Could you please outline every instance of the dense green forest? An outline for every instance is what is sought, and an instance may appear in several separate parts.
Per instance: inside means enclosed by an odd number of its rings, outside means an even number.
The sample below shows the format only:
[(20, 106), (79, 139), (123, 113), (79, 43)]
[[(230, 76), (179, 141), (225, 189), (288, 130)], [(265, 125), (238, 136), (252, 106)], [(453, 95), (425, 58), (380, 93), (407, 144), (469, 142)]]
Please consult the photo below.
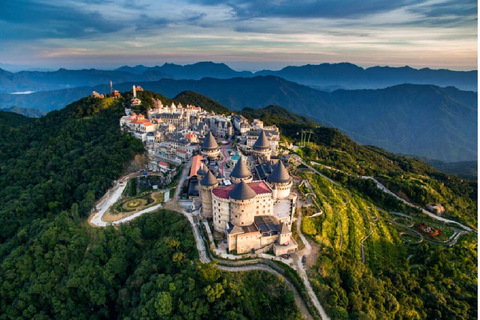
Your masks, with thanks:
[(232, 112), (226, 107), (217, 102), (210, 98), (195, 92), (191, 91), (184, 91), (175, 96), (174, 100), (178, 101), (185, 105), (190, 104), (196, 106), (201, 106), (205, 110), (209, 112), (214, 112), (217, 114), (228, 114)]
[(63, 110), (51, 112), (46, 116), (17, 129), (10, 137), (0, 137), (0, 200), (2, 204), (0, 208), (0, 244), (13, 236), (19, 228), (38, 218), (54, 216), (63, 210), (69, 210), (73, 206), (77, 207), (80, 216), (85, 217), (93, 207), (95, 200), (99, 198), (123, 172), (126, 162), (136, 154), (144, 151), (141, 142), (128, 135), (120, 135), (118, 121), (124, 110), (120, 102), (113, 99), (104, 99), (86, 98), (68, 106)]
[(85, 219), (96, 201), (122, 173), (134, 156), (144, 150), (141, 141), (120, 133), (118, 120), (124, 113), (123, 99), (105, 99), (85, 98), (35, 121), (7, 113), (5, 123), (0, 123), (0, 128), (11, 134), (0, 136), (0, 240), (0, 319), (195, 319), (301, 319), (292, 294), (281, 279), (264, 272), (222, 273), (213, 264), (199, 265), (193, 236), (188, 222), (181, 216), (172, 212), (162, 211), (144, 216), (129, 224), (116, 228), (96, 229), (87, 224)]

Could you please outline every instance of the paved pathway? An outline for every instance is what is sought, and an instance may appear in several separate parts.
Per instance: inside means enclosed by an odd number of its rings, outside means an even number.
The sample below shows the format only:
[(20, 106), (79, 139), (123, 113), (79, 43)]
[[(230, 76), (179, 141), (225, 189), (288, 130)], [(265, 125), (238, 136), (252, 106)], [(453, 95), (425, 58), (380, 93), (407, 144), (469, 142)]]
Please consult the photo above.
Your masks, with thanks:
[(311, 285), (308, 277), (299, 257), (295, 254), (294, 259), (296, 267), (295, 269), (299, 274), (302, 279), (306, 289), (315, 307), (318, 311), (320, 315), (323, 320), (328, 320), (330, 319), (326, 313), (320, 302), (317, 297)]
[(400, 201), (401, 201), (407, 205), (419, 209), (425, 214), (436, 220), (448, 223), (456, 224), (457, 225), (468, 231), (473, 232), (477, 232), (477, 231), (456, 221), (447, 219), (436, 215), (422, 208), (407, 201), (393, 193), (373, 177), (369, 176), (359, 176), (360, 178), (373, 180), (375, 182), (377, 187), (386, 193), (391, 195), (393, 196)]
[(224, 167), (227, 160), (227, 156), (225, 152), (226, 145), (223, 145), (222, 150), (222, 154), (223, 152), (224, 159), (221, 165), (221, 168), (222, 176), (224, 176)]
[[(310, 282), (306, 273), (304, 267), (301, 262), (301, 257), (292, 254), (294, 262), (294, 269), (298, 272), (302, 279), (309, 295), (314, 305), (319, 312), (321, 316), (321, 318), (325, 320), (329, 319), (324, 309), (320, 303), (316, 295), (311, 286)], [(309, 256), (312, 251), (311, 245), (303, 234), (301, 230), (302, 211), (298, 209), (299, 203), (297, 200), (297, 205), (298, 215), (296, 223), (297, 230), (298, 234), (303, 242), (305, 246), (304, 256)]]

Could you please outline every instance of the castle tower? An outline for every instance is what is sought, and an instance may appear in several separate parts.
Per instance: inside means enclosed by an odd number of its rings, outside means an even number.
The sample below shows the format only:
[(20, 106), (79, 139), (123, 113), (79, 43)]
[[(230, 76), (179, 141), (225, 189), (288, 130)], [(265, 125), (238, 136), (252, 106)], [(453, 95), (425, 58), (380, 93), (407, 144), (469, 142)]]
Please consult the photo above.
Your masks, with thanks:
[(208, 172), (207, 173), (208, 169), (203, 162), (200, 166), (200, 167), (196, 173), (198, 181), (200, 182)]
[(220, 152), (220, 149), (213, 135), (210, 131), (206, 137), (201, 147), (201, 154), (206, 157), (213, 158), (217, 158)]
[(250, 171), (247, 167), (241, 156), (240, 158), (237, 162), (231, 174), (230, 175), (230, 180), (233, 184), (237, 184), (243, 181), (247, 182), (247, 183), (252, 181), (253, 177)]
[(212, 205), (212, 197), (211, 190), (217, 187), (219, 185), (218, 181), (209, 169), (206, 174), (200, 182), (200, 195), (202, 199), (202, 216), (205, 218), (213, 218)]
[(282, 161), (279, 161), (272, 172), (267, 178), (267, 180), (271, 186), (274, 191), (274, 199), (284, 199), (288, 197), (290, 193), (293, 182), (291, 177), (285, 168)]
[(244, 181), (242, 181), (234, 187), (229, 193), (230, 205), (230, 220), (233, 225), (240, 226), (247, 226), (253, 224), (256, 210), (256, 206), (255, 202), (256, 192)]
[(132, 88), (133, 98), (134, 98), (138, 97), (136, 95), (136, 88), (134, 84)]
[(283, 222), (282, 225), (280, 235), (278, 241), (280, 245), (288, 245), (289, 242), (292, 234), (291, 230), (290, 230), (285, 222)]
[(253, 150), (254, 154), (255, 155), (261, 159), (268, 161), (270, 160), (271, 150), (271, 148), (270, 143), (264, 131), (262, 130), (257, 140), (253, 146)]

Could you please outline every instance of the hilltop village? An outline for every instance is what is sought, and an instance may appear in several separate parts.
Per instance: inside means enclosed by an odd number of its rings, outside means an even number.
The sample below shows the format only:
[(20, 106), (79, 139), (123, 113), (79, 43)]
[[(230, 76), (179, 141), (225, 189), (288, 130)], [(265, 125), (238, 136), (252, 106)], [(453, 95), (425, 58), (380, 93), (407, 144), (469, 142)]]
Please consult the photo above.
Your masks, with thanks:
[(293, 180), (288, 171), (290, 164), (286, 156), (279, 156), (278, 149), (280, 134), (276, 126), (264, 126), (262, 121), (256, 119), (250, 122), (241, 115), (226, 116), (208, 112), (197, 106), (177, 104), (165, 105), (159, 100), (154, 100), (154, 107), (148, 110), (146, 115), (136, 113), (131, 110), (143, 103), (136, 95), (143, 88), (133, 86), (130, 107), (125, 108), (126, 115), (120, 119), (120, 126), (123, 132), (128, 132), (143, 142), (153, 161), (148, 164), (150, 171), (168, 172), (183, 164), (190, 165), (188, 178), (183, 197), (192, 201), (192, 211), (197, 212), (199, 217), (211, 221), (216, 239), (226, 241), (228, 252), (238, 254), (272, 252), (278, 256), (297, 251), (298, 247), (292, 236), (291, 228), (296, 206), (297, 195), (291, 191)]

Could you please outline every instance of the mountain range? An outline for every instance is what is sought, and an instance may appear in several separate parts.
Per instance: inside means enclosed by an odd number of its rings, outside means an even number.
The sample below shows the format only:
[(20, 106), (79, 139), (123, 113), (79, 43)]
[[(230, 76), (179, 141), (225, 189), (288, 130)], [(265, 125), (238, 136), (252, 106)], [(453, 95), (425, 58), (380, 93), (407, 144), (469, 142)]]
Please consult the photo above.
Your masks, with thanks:
[(155, 81), (161, 79), (184, 79), (197, 80), (207, 77), (226, 79), (238, 77), (250, 78), (251, 77), (273, 75), (318, 89), (328, 91), (339, 89), (369, 89), (384, 88), (402, 83), (423, 84), (431, 84), (441, 86), (454, 86), (463, 90), (477, 91), (477, 71), (461, 71), (422, 69), (415, 69), (407, 66), (398, 68), (390, 67), (379, 67), (363, 68), (350, 63), (343, 63), (296, 66), (288, 66), (278, 71), (264, 70), (253, 73), (248, 71), (235, 71), (225, 64), (209, 62), (199, 62), (191, 65), (181, 65), (166, 63), (161, 66), (148, 67), (140, 65), (134, 67), (124, 66), (114, 70), (102, 70), (92, 69), (74, 70), (60, 69), (52, 72), (24, 71), (13, 73), (0, 69), (0, 93), (9, 93), (31, 91), (40, 91), (61, 89), (102, 84), (107, 84), (111, 81), (116, 84), (124, 82)]
[(46, 113), (46, 112), (36, 109), (27, 108), (23, 108), (15, 106), (9, 108), (1, 109), (0, 110), (6, 112), (11, 112), (25, 116), (29, 118), (39, 118), (47, 114)]
[[(185, 90), (194, 91), (209, 97), (233, 110), (240, 110), (245, 107), (260, 108), (270, 105), (280, 105), (295, 113), (306, 116), (323, 125), (338, 128), (359, 143), (378, 146), (392, 152), (419, 156), (448, 162), (455, 161), (469, 161), (477, 159), (477, 96), (475, 92), (458, 90), (452, 87), (442, 88), (437, 86), (404, 84), (383, 89), (339, 90), (329, 93), (273, 76), (258, 76), (251, 78), (184, 80), (163, 79), (158, 81), (134, 83), (148, 90), (161, 93), (168, 97), (174, 97)], [(0, 94), (0, 109), (14, 105), (22, 107), (36, 108), (45, 111), (58, 109), (89, 94), (94, 90), (101, 93), (106, 93), (110, 90), (108, 85), (93, 86), (22, 95)], [(133, 81), (114, 86), (121, 91), (127, 91), (132, 87)]]

